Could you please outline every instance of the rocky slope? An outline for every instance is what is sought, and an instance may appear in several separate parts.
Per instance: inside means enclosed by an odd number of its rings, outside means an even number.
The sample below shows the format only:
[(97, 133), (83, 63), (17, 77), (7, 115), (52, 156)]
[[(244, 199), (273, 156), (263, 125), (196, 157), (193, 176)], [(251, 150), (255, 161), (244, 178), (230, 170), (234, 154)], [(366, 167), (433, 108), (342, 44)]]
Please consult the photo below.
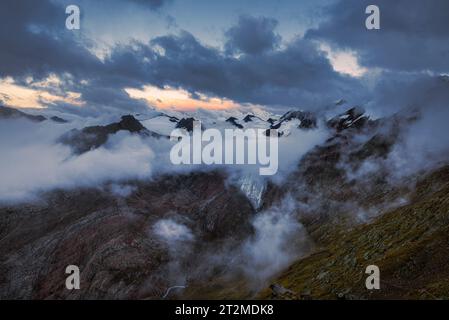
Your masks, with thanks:
[[(42, 122), (48, 120), (47, 118), (41, 115), (32, 115), (18, 110), (13, 108), (2, 106), (0, 106), (0, 119), (25, 119), (34, 122)], [(56, 116), (51, 116), (50, 120), (57, 123), (64, 123), (68, 122), (66, 120)]]
[(121, 117), (121, 121), (104, 126), (97, 126), (87, 127), (80, 130), (74, 129), (62, 136), (58, 141), (59, 142), (70, 146), (73, 150), (75, 154), (81, 154), (100, 147), (105, 144), (110, 136), (120, 131), (126, 131), (133, 134), (137, 134), (144, 136), (158, 138), (162, 138), (163, 136), (149, 130), (144, 127), (137, 119), (130, 115)]
[[(260, 298), (288, 299), (449, 299), (448, 245), (449, 217), (449, 167), (445, 166), (421, 178), (408, 204), (384, 213), (369, 223), (341, 230), (327, 231), (326, 241), (321, 244), (314, 253), (298, 261), (273, 280), (273, 286), (260, 293)], [(365, 270), (368, 265), (376, 265), (380, 268), (381, 290), (367, 290), (365, 286)], [(272, 290), (281, 287), (284, 291)]]
[[(38, 200), (24, 204), (0, 206), (0, 298), (17, 299), (161, 299), (171, 286), (185, 286), (185, 290), (173, 290), (167, 298), (195, 298), (218, 299), (244, 298), (303, 299), (446, 298), (449, 291), (448, 256), (449, 166), (415, 173), (392, 181), (388, 160), (395, 146), (400, 143), (405, 129), (420, 116), (415, 113), (400, 114), (384, 119), (372, 120), (357, 107), (326, 121), (331, 137), (304, 155), (296, 167), (282, 183), (252, 181), (251, 176), (243, 176), (230, 183), (225, 172), (199, 172), (187, 174), (156, 175), (152, 180), (109, 183), (93, 188), (51, 191), (43, 194)], [(105, 145), (111, 135), (124, 131), (149, 139), (167, 137), (148, 129), (157, 122), (190, 130), (194, 119), (159, 116), (141, 122), (132, 116), (125, 116), (117, 123), (74, 130), (63, 136), (59, 141), (71, 146), (77, 155)], [(268, 246), (286, 231), (275, 222), (284, 218), (287, 210), (291, 218), (286, 225), (301, 224), (282, 250), (297, 252), (296, 261), (275, 274), (267, 273), (253, 281), (261, 266), (257, 258), (248, 264), (246, 243), (262, 240), (262, 247), (256, 249), (269, 255)], [(255, 116), (234, 117), (232, 121), (244, 128), (253, 124), (267, 128), (276, 125), (285, 137), (290, 130), (312, 130), (319, 120), (315, 115), (294, 110), (269, 122)], [(382, 291), (368, 291), (364, 287), (365, 267), (372, 263), (381, 268)], [(81, 290), (69, 291), (65, 289), (65, 267), (74, 264), (82, 271)], [(276, 226), (261, 236), (257, 234), (255, 221), (264, 215), (269, 218), (259, 227)], [(281, 257), (281, 252), (270, 261), (275, 265)], [(375, 170), (365, 170), (368, 163)]]
[[(289, 194), (296, 202), (295, 215), (304, 227), (313, 246), (296, 262), (266, 283), (266, 288), (257, 293), (242, 279), (210, 279), (208, 285), (198, 285), (185, 291), (184, 296), (188, 298), (211, 297), (215, 299), (240, 299), (244, 298), (285, 299), (430, 299), (449, 297), (449, 275), (447, 271), (448, 255), (447, 239), (449, 207), (449, 165), (429, 172), (425, 171), (393, 182), (389, 179), (390, 169), (382, 166), (366, 175), (351, 176), (347, 173), (356, 171), (368, 160), (373, 163), (384, 163), (394, 146), (401, 139), (400, 132), (417, 118), (415, 113), (396, 115), (388, 119), (371, 120), (356, 109), (351, 110), (328, 121), (328, 126), (336, 131), (333, 137), (304, 156), (297, 169), (282, 186), (271, 185), (265, 190), (263, 208), (268, 209), (279, 203)], [(365, 270), (368, 265), (377, 265), (381, 272), (381, 290), (370, 291), (365, 288)]]
[[(0, 229), (0, 298), (5, 299), (157, 299), (163, 296), (168, 287), (175, 285), (177, 267), (171, 263), (172, 254), (176, 254), (183, 271), (197, 269), (202, 262), (199, 258), (202, 253), (225, 241), (230, 247), (253, 231), (249, 222), (254, 211), (248, 200), (236, 189), (225, 185), (223, 176), (217, 173), (162, 177), (156, 181), (134, 185), (135, 191), (125, 199), (112, 195), (108, 190), (86, 189), (71, 192), (60, 191), (45, 195), (40, 202), (27, 205), (5, 207), (0, 209), (1, 222)], [(173, 221), (188, 228), (195, 238), (191, 247), (179, 247), (180, 252), (173, 253), (169, 243), (157, 236), (152, 227), (156, 221)], [(72, 292), (65, 289), (65, 267), (74, 264), (82, 270), (81, 290)]]

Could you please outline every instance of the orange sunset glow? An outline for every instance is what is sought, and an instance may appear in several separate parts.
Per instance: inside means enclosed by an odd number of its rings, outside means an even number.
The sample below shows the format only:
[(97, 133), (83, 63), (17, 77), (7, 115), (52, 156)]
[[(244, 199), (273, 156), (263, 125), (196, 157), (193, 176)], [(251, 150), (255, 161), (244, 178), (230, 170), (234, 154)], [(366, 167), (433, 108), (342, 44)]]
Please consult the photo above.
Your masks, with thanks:
[[(82, 107), (83, 103), (80, 99), (80, 94), (73, 92), (67, 92), (64, 96), (55, 94), (40, 88), (38, 89), (22, 86), (17, 84), (10, 78), (0, 79), (0, 99), (2, 99), (4, 103), (10, 106), (21, 108), (45, 108), (46, 106), (56, 102), (63, 102)], [(48, 86), (52, 83), (54, 84), (55, 79), (50, 79), (45, 82), (39, 84)]]
[[(210, 98), (199, 93), (199, 99), (192, 97), (187, 91), (168, 87), (161, 89), (154, 86), (146, 86), (142, 89), (127, 88), (125, 90), (130, 97), (134, 99), (144, 99), (150, 106), (162, 109), (175, 109), (188, 111), (198, 109), (222, 110), (235, 108), (241, 106), (232, 100), (216, 98)], [(55, 83), (50, 79), (37, 88), (28, 87), (17, 84), (10, 78), (0, 79), (0, 97), (6, 105), (21, 108), (43, 108), (56, 102), (64, 102), (81, 107), (85, 104), (81, 99), (81, 94), (74, 92), (67, 92), (64, 96), (49, 92)]]
[(171, 88), (167, 86), (163, 89), (153, 86), (146, 86), (142, 89), (126, 88), (125, 90), (131, 98), (138, 99), (143, 99), (147, 101), (149, 105), (159, 108), (164, 109), (194, 110), (200, 108), (204, 109), (219, 110), (229, 109), (238, 107), (240, 105), (228, 99), (212, 98), (199, 94), (200, 99), (195, 99), (185, 90)]

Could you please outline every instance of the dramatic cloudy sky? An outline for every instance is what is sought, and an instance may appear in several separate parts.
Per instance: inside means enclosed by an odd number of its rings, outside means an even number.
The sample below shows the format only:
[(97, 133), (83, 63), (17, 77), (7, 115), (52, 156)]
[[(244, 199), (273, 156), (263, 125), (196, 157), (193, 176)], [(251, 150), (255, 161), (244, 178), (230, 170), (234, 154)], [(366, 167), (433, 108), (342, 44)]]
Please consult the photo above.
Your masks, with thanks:
[[(17, 107), (45, 107), (83, 114), (101, 113), (112, 110), (121, 112), (144, 111), (149, 107), (191, 109), (196, 107), (215, 109), (260, 105), (272, 109), (285, 109), (296, 107), (311, 109), (324, 107), (341, 98), (382, 111), (405, 107), (415, 101), (420, 92), (429, 92), (449, 70), (449, 1), (445, 0), (369, 0), (226, 0), (111, 0), (105, 1), (83, 0), (1, 0), (0, 5), (0, 100), (2, 104)], [(82, 15), (81, 30), (65, 29), (65, 7), (70, 4), (79, 5)], [(371, 4), (379, 5), (381, 12), (381, 29), (368, 31), (365, 26), (365, 8)]]

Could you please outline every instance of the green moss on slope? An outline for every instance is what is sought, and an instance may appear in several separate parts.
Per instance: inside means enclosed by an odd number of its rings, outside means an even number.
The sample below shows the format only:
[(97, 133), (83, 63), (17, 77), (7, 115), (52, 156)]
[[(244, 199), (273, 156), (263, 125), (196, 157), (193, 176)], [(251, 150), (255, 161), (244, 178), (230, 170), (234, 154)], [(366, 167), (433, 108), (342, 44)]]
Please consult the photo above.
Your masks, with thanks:
[[(376, 298), (395, 299), (403, 299), (407, 298), (422, 299), (449, 298), (449, 225), (449, 167), (445, 167), (432, 173), (418, 183), (416, 191), (409, 204), (384, 214), (371, 223), (359, 226), (346, 233), (333, 233), (334, 239), (329, 239), (325, 248), (296, 262), (273, 282), (297, 293), (298, 297), (305, 296), (315, 299), (332, 299), (341, 298), (372, 299)], [(365, 288), (366, 267), (373, 264), (379, 266), (381, 273), (381, 290), (370, 291)], [(267, 288), (260, 293), (259, 298), (284, 298), (273, 294), (272, 290)]]

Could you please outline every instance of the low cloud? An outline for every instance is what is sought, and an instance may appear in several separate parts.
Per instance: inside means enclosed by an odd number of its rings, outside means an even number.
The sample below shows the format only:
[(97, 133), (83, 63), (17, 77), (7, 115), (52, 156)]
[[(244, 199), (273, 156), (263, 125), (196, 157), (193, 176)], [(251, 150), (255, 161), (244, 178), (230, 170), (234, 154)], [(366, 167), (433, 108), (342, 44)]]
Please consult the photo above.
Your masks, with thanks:
[(69, 147), (54, 143), (62, 128), (46, 124), (38, 125), (20, 121), (2, 121), (0, 128), (0, 149), (2, 153), (0, 160), (0, 201), (21, 201), (33, 199), (43, 192), (58, 188), (98, 187), (107, 182), (119, 181), (125, 179), (140, 179), (152, 177), (152, 163), (155, 155), (150, 146), (137, 136), (131, 136), (121, 132), (112, 137), (105, 146), (78, 156), (73, 156)]
[(258, 214), (253, 222), (255, 232), (254, 236), (249, 238), (242, 247), (242, 252), (245, 260), (243, 264), (243, 268), (248, 278), (253, 279), (253, 283), (263, 286), (265, 281), (278, 272), (282, 270), (292, 262), (308, 252), (312, 244), (303, 226), (299, 223), (296, 215), (297, 205), (293, 199), (287, 196), (279, 205)]
[(163, 219), (155, 223), (153, 227), (153, 232), (158, 236), (164, 241), (165, 241), (171, 245), (175, 245), (181, 242), (188, 242), (193, 241), (194, 237), (191, 231), (187, 226), (180, 224), (175, 221), (171, 219)]

